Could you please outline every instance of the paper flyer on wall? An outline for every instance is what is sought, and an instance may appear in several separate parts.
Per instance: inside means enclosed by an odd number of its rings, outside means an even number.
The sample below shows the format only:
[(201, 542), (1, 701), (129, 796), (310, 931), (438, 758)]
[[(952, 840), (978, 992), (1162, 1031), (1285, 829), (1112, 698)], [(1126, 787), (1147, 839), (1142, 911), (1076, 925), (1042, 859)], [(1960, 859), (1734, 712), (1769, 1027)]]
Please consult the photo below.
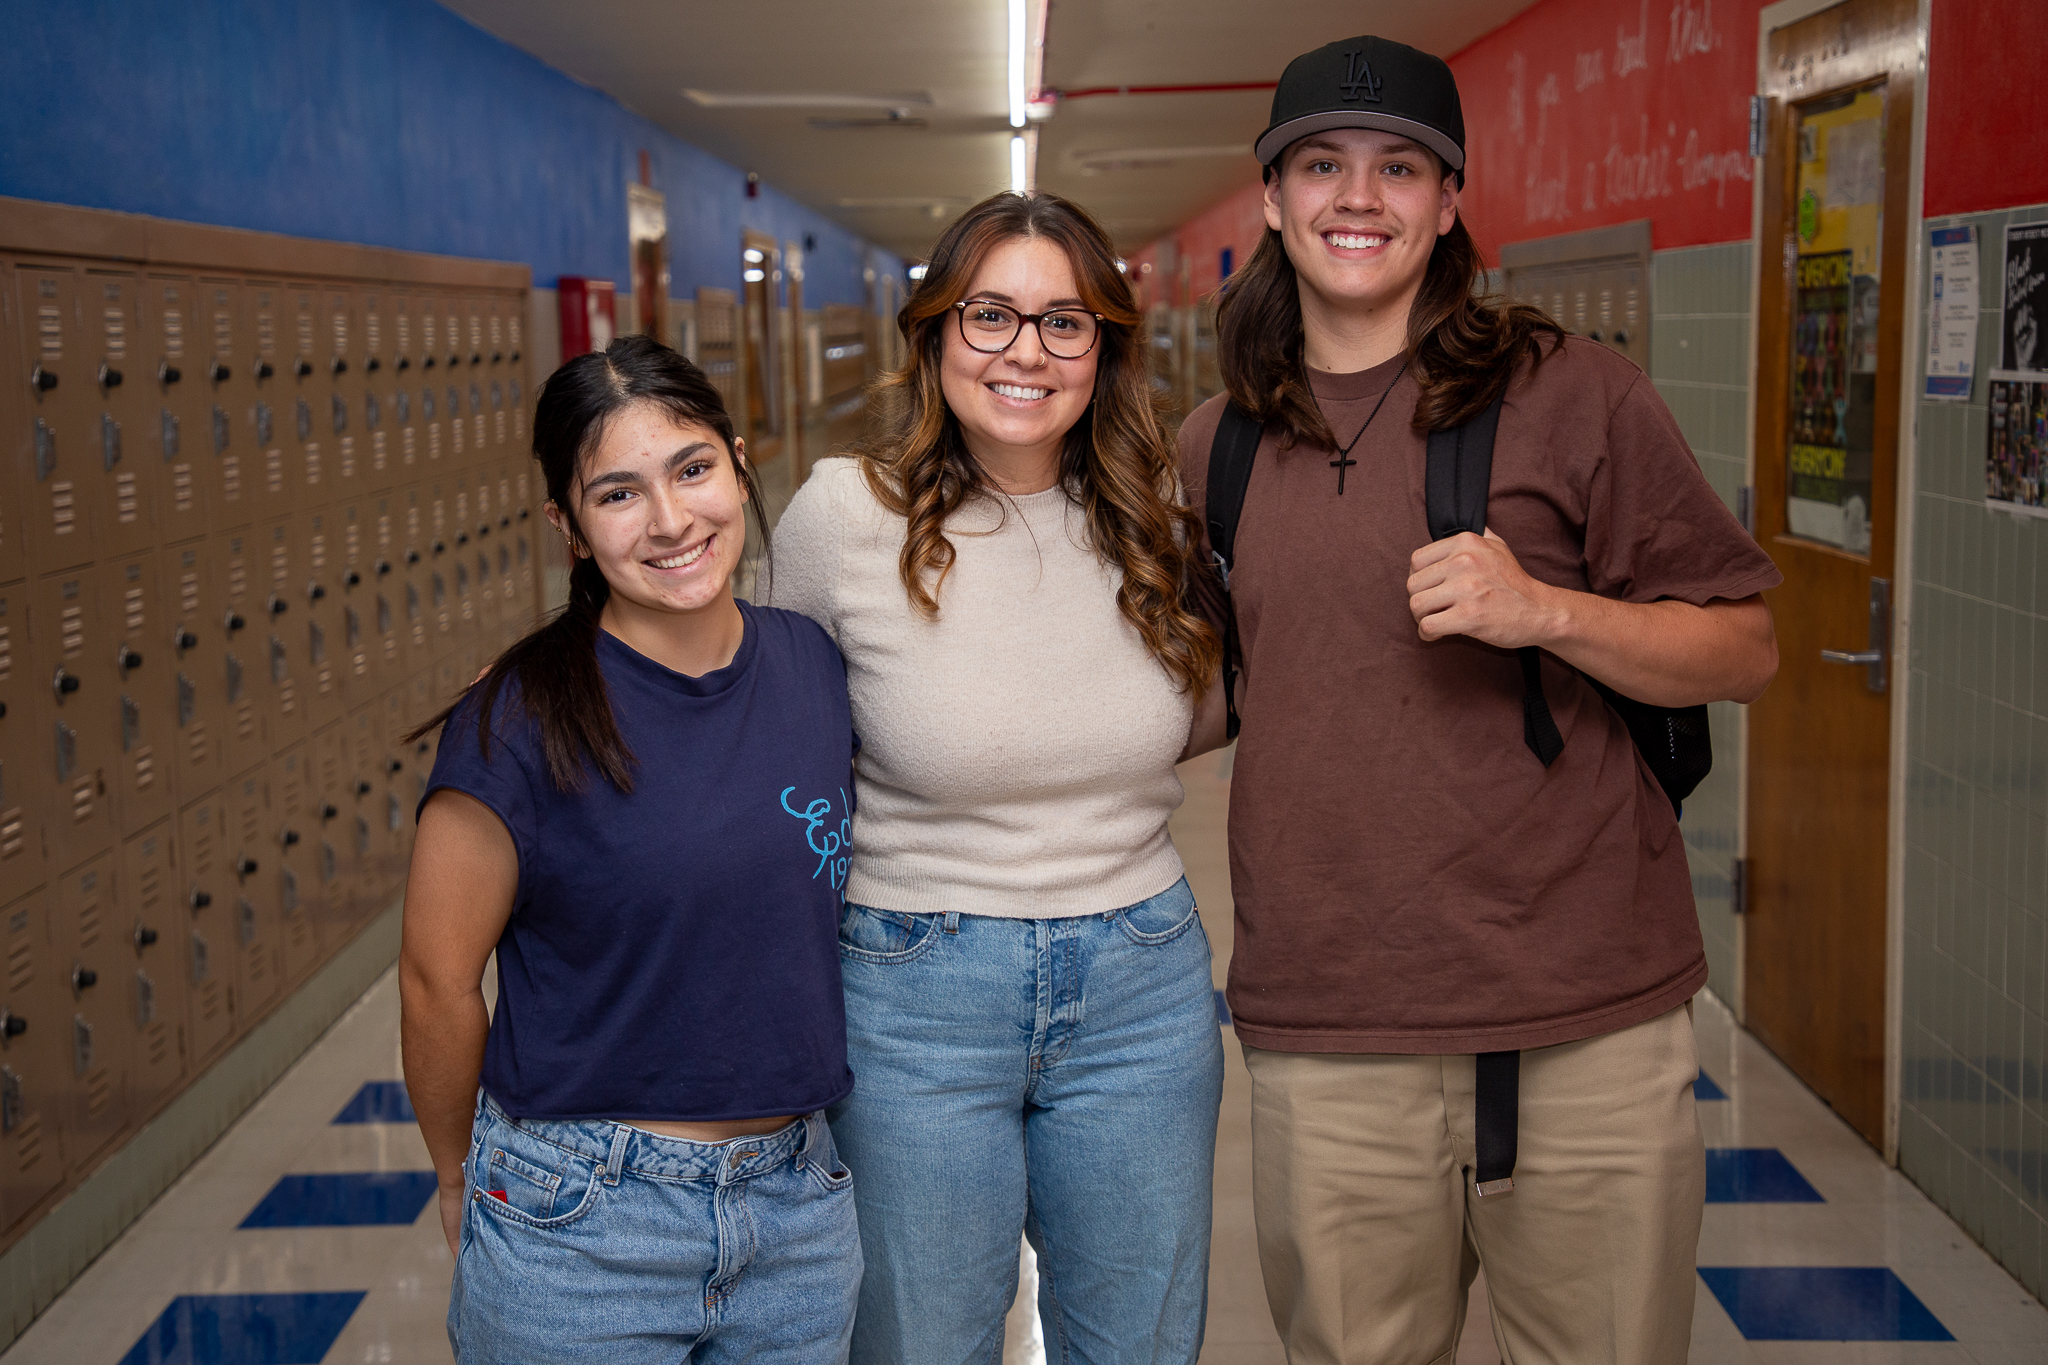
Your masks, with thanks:
[(1967, 402), (1974, 382), (1979, 308), (1978, 259), (1975, 227), (1966, 225), (1933, 230), (1930, 243), (1930, 321), (1923, 395), (1928, 400)]
[(1992, 371), (1988, 398), (1987, 501), (1993, 506), (2031, 515), (2048, 516), (2048, 340), (2042, 333), (2048, 322), (2048, 223), (2008, 224), (2000, 284), (1999, 365)]

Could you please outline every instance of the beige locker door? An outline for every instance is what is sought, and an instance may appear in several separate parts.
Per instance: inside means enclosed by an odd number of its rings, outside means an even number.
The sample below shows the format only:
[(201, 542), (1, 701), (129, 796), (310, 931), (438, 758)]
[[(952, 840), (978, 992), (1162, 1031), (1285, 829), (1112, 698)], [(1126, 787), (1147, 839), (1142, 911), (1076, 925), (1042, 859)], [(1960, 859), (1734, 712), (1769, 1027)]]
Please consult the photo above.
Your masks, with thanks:
[(89, 1165), (125, 1128), (129, 1110), (126, 1091), (133, 1036), (124, 979), (131, 956), (115, 894), (111, 850), (56, 880), (52, 937), (58, 971), (66, 973), (73, 1000), (67, 1035), (71, 1063), (61, 1138), (67, 1170), (75, 1172)]
[(430, 355), (423, 364), (427, 369), (421, 380), (418, 405), (419, 421), (424, 434), (422, 459), (415, 474), (415, 478), (427, 478), (435, 475), (448, 466), (452, 444), (452, 414), (447, 411), (447, 390), (440, 382), (440, 372), (433, 367), (438, 363)]
[(227, 891), (230, 901), (237, 1033), (245, 1032), (277, 999), (282, 980), (280, 933), (274, 891), (278, 865), (270, 806), (268, 765), (260, 765), (230, 780), (224, 791), (224, 839)]
[(398, 686), (415, 671), (432, 666), (435, 634), (427, 609), (428, 562), (432, 545), (431, 518), (432, 500), (424, 485), (413, 485), (401, 491), (396, 500), (399, 552), (393, 596), (403, 647)]
[(429, 541), (422, 582), (428, 638), (428, 659), (437, 664), (455, 646), (456, 622), (450, 560), (455, 530), (453, 515), (455, 506), (452, 476), (425, 486), (422, 490)]
[(305, 548), (295, 534), (296, 519), (284, 518), (259, 527), (264, 583), (264, 663), (260, 676), (271, 752), (276, 753), (304, 739), (307, 727), (307, 699), (309, 676), (306, 659)]
[(1644, 267), (1638, 260), (1622, 261), (1617, 267), (1615, 284), (1617, 303), (1615, 330), (1610, 343), (1646, 373), (1649, 364), (1648, 283)]
[(23, 416), (33, 487), (27, 518), (27, 550), (30, 562), (44, 572), (88, 563), (95, 554), (93, 461), (99, 459), (91, 431), (98, 413), (90, 343), (80, 319), (76, 273), (70, 267), (23, 263), (15, 271), (21, 342), (13, 382), (29, 395), (28, 410)]
[(89, 269), (81, 280), (80, 309), (98, 355), (93, 375), (98, 407), (89, 432), (92, 450), (87, 461), (94, 489), (95, 555), (125, 555), (156, 544), (154, 509), (159, 497), (161, 461), (153, 431), (159, 414), (144, 368), (151, 341), (144, 328), (141, 308), (142, 278), (133, 272)]
[(412, 844), (412, 811), (404, 804), (404, 792), (410, 788), (404, 736), (413, 728), (408, 718), (414, 706), (414, 696), (425, 696), (424, 675), (417, 676), (386, 694), (381, 703), (375, 799), (376, 807), (372, 815), (383, 843), (385, 895), (395, 898), (403, 888)]
[(261, 451), (275, 439), (275, 404), (274, 324), (270, 313), (256, 306), (261, 291), (235, 280), (213, 278), (199, 281), (205, 355), (203, 385), (195, 386), (204, 397), (206, 413), (203, 428), (188, 433), (195, 456), (201, 460), (209, 529), (215, 534), (247, 524), (253, 514), (255, 472), (261, 468)]
[(390, 838), (383, 821), (381, 766), (384, 760), (383, 723), (386, 701), (382, 696), (370, 704), (352, 710), (342, 729), (346, 747), (342, 809), (343, 835), (349, 842), (355, 874), (353, 915), (360, 920), (381, 911), (392, 895)]
[(54, 811), (47, 782), (49, 760), (47, 749), (53, 727), (41, 654), (30, 640), (31, 607), (27, 582), (0, 585), (0, 886), (9, 902), (45, 880), (44, 825)]
[(61, 1181), (64, 1170), (58, 1133), (69, 1088), (70, 987), (50, 940), (48, 894), (42, 888), (0, 909), (0, 944), (5, 950), (5, 995), (0, 997), (0, 1231), (14, 1228)]
[[(255, 421), (256, 447), (244, 472), (250, 520), (258, 522), (285, 516), (297, 507), (304, 486), (309, 445), (319, 447), (320, 440), (314, 401), (318, 394), (314, 368), (313, 340), (315, 335), (317, 296), (307, 287), (252, 283), (245, 294), (258, 322), (259, 348), (267, 356), (257, 371), (274, 371), (260, 380)], [(325, 449), (318, 449), (309, 457), (316, 465), (325, 463)], [(261, 344), (265, 334), (271, 339), (268, 351)]]
[(111, 658), (116, 640), (101, 615), (96, 571), (81, 569), (46, 577), (37, 584), (29, 637), (36, 651), (32, 671), (46, 682), (54, 711), (44, 750), (43, 781), (51, 784), (30, 799), (47, 809), (46, 844), (52, 870), (69, 868), (110, 848), (114, 840), (110, 773), (120, 718), (119, 695), (110, 683), (105, 665)]
[(390, 322), (394, 356), (388, 369), (388, 385), (384, 395), (382, 417), (391, 442), (389, 464), (382, 478), (372, 478), (371, 493), (380, 495), (418, 476), (416, 470), (424, 455), (424, 436), (417, 397), (420, 377), (418, 345), (419, 337), (417, 301), (408, 290), (394, 289), (385, 294), (385, 306)]
[(483, 496), (481, 477), (473, 473), (456, 477), (452, 486), (449, 528), (452, 542), (447, 558), (450, 562), (452, 595), (451, 614), (453, 637), (450, 646), (452, 652), (473, 646), (481, 625), (475, 570), (476, 550), (480, 543), (478, 505)]
[(206, 464), (209, 454), (209, 408), (202, 298), (195, 280), (184, 276), (152, 275), (143, 282), (141, 329), (128, 381), (145, 401), (141, 419), (148, 430), (136, 429), (129, 437), (129, 459), (154, 465), (155, 489), (153, 505), (159, 543), (180, 543), (204, 535), (208, 525)]
[(329, 647), (340, 684), (343, 711), (369, 699), (376, 692), (374, 601), (374, 516), (365, 516), (362, 504), (353, 502), (333, 508), (327, 513), (333, 558), (332, 574), (337, 634), (330, 639)]
[(310, 823), (308, 861), (313, 876), (303, 890), (311, 901), (311, 912), (318, 921), (324, 950), (331, 955), (352, 932), (356, 911), (357, 860), (353, 840), (353, 821), (347, 818), (355, 802), (350, 791), (350, 717), (346, 717), (312, 736), (308, 748), (311, 770)]
[(224, 774), (221, 753), (228, 721), (223, 685), (225, 632), (214, 543), (202, 540), (168, 548), (161, 555), (159, 648), (165, 655), (167, 667), (155, 673), (154, 697), (173, 725), (167, 762), (175, 795), (183, 802), (218, 785)]
[(345, 508), (333, 507), (311, 511), (299, 517), (294, 537), (303, 551), (304, 575), (298, 591), (305, 616), (299, 627), (305, 662), (303, 691), (308, 730), (317, 729), (337, 721), (345, 709), (344, 695), (348, 664), (342, 561), (345, 547)]
[(265, 598), (262, 557), (254, 531), (233, 532), (215, 542), (218, 619), (222, 641), (221, 666), (213, 681), (223, 708), (222, 768), (231, 775), (265, 759), (270, 751), (264, 703), (268, 695)]
[(369, 458), (367, 429), (363, 424), (367, 376), (358, 352), (362, 337), (360, 302), (351, 286), (330, 284), (321, 292), (320, 343), (323, 350), (318, 377), (324, 380), (326, 394), (316, 416), (333, 448), (318, 483), (313, 479), (316, 472), (309, 465), (302, 508), (354, 496), (367, 484)]
[(474, 456), (470, 439), (470, 427), (464, 403), (464, 386), (467, 382), (467, 371), (452, 367), (443, 380), (440, 397), (442, 419), (449, 436), (437, 476), (446, 477), (450, 470), (467, 467)]
[(312, 771), (307, 744), (296, 745), (277, 754), (271, 766), (272, 808), (276, 870), (272, 875), (281, 934), (286, 983), (300, 982), (321, 961), (321, 921), (316, 904), (317, 814), (313, 804)]
[(362, 612), (370, 670), (362, 687), (351, 695), (351, 707), (369, 705), (403, 678), (405, 650), (403, 508), (398, 494), (378, 495), (368, 509), (368, 566), (364, 574), (364, 590), (368, 595)]
[(180, 968), (188, 987), (189, 1052), (195, 1074), (221, 1052), (235, 1032), (235, 961), (239, 927), (236, 921), (235, 875), (230, 867), (226, 836), (226, 808), (221, 791), (215, 790), (183, 806), (178, 819), (177, 856), (181, 859), (179, 893), (186, 912)]
[(184, 912), (178, 898), (178, 873), (173, 854), (175, 819), (170, 818), (122, 842), (115, 882), (125, 917), (111, 927), (117, 934), (125, 930), (132, 955), (113, 954), (122, 960), (115, 986), (127, 993), (125, 1003), (133, 1029), (128, 1095), (131, 1112), (138, 1118), (151, 1112), (180, 1083), (185, 1071), (184, 1043), (188, 990), (181, 949)]
[(19, 305), (11, 285), (14, 273), (11, 264), (0, 257), (0, 277), (9, 283), (0, 287), (0, 584), (26, 577), (30, 573), (24, 532), (33, 508), (33, 429), (26, 390), (15, 381), (29, 373), (22, 364)]
[(133, 834), (173, 814), (172, 768), (176, 714), (164, 684), (173, 674), (173, 659), (164, 628), (159, 553), (146, 551), (98, 566), (101, 609), (107, 635), (100, 660), (109, 693), (116, 698), (116, 750), (111, 771), (116, 820), (123, 835)]

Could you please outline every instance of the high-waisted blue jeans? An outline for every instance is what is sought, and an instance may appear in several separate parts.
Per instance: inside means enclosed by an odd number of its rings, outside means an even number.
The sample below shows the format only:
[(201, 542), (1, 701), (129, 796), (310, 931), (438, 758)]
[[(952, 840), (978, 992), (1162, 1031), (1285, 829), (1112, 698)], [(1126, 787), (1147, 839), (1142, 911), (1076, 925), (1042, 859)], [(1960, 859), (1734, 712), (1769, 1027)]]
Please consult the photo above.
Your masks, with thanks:
[(1157, 896), (1114, 912), (1053, 920), (899, 913), (848, 904), (842, 917), (841, 949), (855, 1094), (830, 1112), (837, 1147), (852, 1169), (866, 1266), (851, 1352), (855, 1365), (975, 1365), (1000, 1360), (1004, 1316), (1016, 1289), (1020, 1232), (1039, 1256), (1039, 1304), (1049, 1360), (1064, 1365), (1193, 1365), (1202, 1342), (1211, 1220), (1213, 1160), (1223, 1061), (1210, 977), (1210, 949), (1185, 880)]
[(771, 1135), (709, 1143), (666, 1137), (612, 1122), (513, 1120), (486, 1097), (479, 1102), (466, 1174), (466, 1205), (448, 1322), (455, 1358), (464, 1365), (669, 1365), (677, 1361), (758, 1365), (843, 1365), (861, 1270), (850, 1175), (839, 1163), (822, 1114), (801, 1118)]

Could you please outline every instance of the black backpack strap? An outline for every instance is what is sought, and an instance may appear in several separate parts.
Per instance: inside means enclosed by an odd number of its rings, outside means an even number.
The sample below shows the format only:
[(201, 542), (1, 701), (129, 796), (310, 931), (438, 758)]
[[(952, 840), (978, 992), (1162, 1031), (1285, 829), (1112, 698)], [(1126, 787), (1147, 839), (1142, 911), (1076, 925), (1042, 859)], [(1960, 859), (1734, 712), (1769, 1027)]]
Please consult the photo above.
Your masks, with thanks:
[(1212, 556), (1225, 593), (1225, 619), (1222, 678), (1227, 713), (1226, 738), (1236, 739), (1241, 725), (1235, 706), (1235, 688), (1240, 656), (1234, 606), (1229, 594), (1235, 538), (1256, 453), (1263, 434), (1263, 425), (1231, 400), (1226, 402), (1212, 443), (1206, 486), (1206, 524)]
[[(1428, 528), (1433, 541), (1464, 532), (1484, 533), (1492, 456), (1504, 393), (1463, 427), (1435, 431), (1429, 434), (1425, 485)], [(1547, 768), (1562, 751), (1563, 741), (1542, 691), (1540, 650), (1527, 646), (1517, 652), (1524, 681), (1524, 738), (1527, 746)]]

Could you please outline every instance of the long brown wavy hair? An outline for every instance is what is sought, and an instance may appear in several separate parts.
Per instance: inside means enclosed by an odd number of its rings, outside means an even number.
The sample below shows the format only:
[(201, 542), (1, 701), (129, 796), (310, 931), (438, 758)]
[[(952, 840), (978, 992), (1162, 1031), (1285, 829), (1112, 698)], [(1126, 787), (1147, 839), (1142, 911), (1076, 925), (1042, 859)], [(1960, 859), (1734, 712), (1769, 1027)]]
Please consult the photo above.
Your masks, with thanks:
[[(1495, 297), (1486, 290), (1483, 258), (1460, 216), (1437, 240), (1408, 319), (1407, 348), (1420, 391), (1412, 422), (1418, 430), (1430, 431), (1459, 426), (1484, 410), (1507, 384), (1524, 353), (1540, 364), (1546, 337), (1553, 352), (1563, 344), (1564, 330), (1541, 309)], [(1262, 422), (1280, 424), (1283, 444), (1336, 445), (1309, 388), (1303, 357), (1304, 337), (1296, 273), (1279, 232), (1268, 227), (1248, 264), (1228, 280), (1217, 301), (1217, 350), (1222, 378), (1233, 401)]]
[(1060, 483), (1082, 510), (1094, 551), (1122, 572), (1117, 603), (1153, 655), (1182, 688), (1200, 697), (1221, 659), (1216, 633), (1186, 602), (1201, 523), (1180, 497), (1173, 450), (1157, 407), (1138, 330), (1141, 315), (1109, 238), (1083, 209), (1053, 194), (1000, 193), (978, 203), (946, 230), (931, 252), (926, 275), (907, 300), (896, 320), (907, 342), (907, 363), (878, 382), (877, 426), (857, 452), (867, 483), (878, 500), (907, 521), (899, 571), (912, 604), (928, 618), (939, 614), (939, 592), (956, 556), (944, 526), (971, 498), (999, 498), (971, 451), (941, 389), (942, 357), (953, 313), (991, 249), (1005, 242), (1039, 237), (1062, 247), (1072, 265), (1084, 308), (1102, 316), (1092, 402), (1064, 439), (1060, 457)]

